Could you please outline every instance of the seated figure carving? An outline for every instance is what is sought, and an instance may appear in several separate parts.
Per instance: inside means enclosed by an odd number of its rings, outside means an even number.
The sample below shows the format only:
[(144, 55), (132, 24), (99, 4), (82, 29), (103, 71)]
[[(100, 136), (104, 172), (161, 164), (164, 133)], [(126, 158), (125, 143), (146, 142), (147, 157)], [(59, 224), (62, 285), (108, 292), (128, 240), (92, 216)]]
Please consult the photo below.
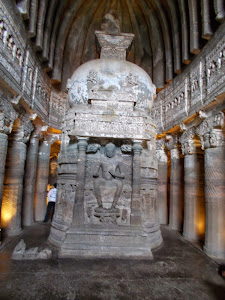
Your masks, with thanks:
[(98, 210), (103, 210), (103, 206), (101, 192), (101, 187), (115, 187), (116, 189), (113, 199), (111, 209), (114, 210), (122, 192), (123, 186), (123, 179), (126, 177), (123, 173), (123, 166), (121, 162), (114, 158), (116, 146), (112, 143), (108, 143), (105, 147), (105, 156), (100, 159), (94, 166), (93, 178), (94, 192), (96, 198), (99, 206)]

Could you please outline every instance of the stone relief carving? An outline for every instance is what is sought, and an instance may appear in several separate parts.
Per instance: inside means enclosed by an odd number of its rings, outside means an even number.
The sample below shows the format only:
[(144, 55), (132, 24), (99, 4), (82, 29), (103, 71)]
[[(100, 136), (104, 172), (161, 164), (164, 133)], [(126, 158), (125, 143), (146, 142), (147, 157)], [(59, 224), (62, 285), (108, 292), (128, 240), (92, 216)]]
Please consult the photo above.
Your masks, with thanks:
[(122, 191), (123, 185), (123, 180), (125, 177), (124, 173), (123, 175), (122, 164), (118, 161), (113, 161), (112, 158), (113, 158), (115, 154), (115, 150), (116, 146), (112, 143), (108, 143), (105, 147), (105, 156), (103, 160), (103, 158), (95, 164), (94, 169), (93, 178), (94, 176), (93, 184), (94, 182), (94, 193), (98, 203), (99, 207), (99, 208), (103, 208), (102, 198), (101, 194), (100, 187), (107, 187), (107, 186), (116, 188), (111, 207), (111, 209), (114, 209), (120, 197)]
[(87, 152), (86, 174), (85, 183), (85, 200), (86, 222), (95, 224), (102, 223), (108, 223), (124, 225), (129, 225), (130, 219), (131, 186), (132, 172), (132, 163), (130, 154), (122, 154), (119, 149), (113, 143), (109, 143), (104, 147), (97, 144), (89, 144)]
[(73, 211), (75, 196), (76, 189), (76, 185), (67, 183), (60, 183), (57, 188), (58, 190), (56, 205), (56, 213), (54, 217), (57, 221), (61, 223), (65, 223), (66, 225), (70, 225), (73, 219)]

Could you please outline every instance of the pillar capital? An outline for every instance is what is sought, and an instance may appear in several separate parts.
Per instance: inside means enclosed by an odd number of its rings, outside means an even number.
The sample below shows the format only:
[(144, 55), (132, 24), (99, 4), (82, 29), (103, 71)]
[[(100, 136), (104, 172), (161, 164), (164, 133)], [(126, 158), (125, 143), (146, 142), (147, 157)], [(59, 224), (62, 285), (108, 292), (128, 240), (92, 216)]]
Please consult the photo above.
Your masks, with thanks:
[[(13, 113), (10, 115), (14, 115), (10, 117), (8, 114), (3, 111), (4, 112), (0, 112), (0, 133), (9, 134), (11, 133), (14, 120), (15, 120), (17, 116), (16, 112), (15, 114)], [(0, 109), (1, 111), (1, 106)]]
[[(37, 135), (38, 138), (42, 138), (42, 143), (43, 143), (50, 146), (55, 142), (60, 140), (60, 138), (58, 134), (48, 134), (50, 133), (44, 134), (42, 132), (38, 134)], [(35, 138), (35, 134), (34, 132), (34, 136)]]
[(200, 137), (202, 146), (202, 149), (205, 149), (213, 147), (220, 147), (224, 146), (225, 141), (224, 140), (224, 124), (225, 126), (224, 117), (224, 112), (220, 112), (215, 115), (211, 116), (207, 118), (199, 125), (197, 129), (197, 133)]
[(180, 147), (179, 142), (178, 134), (177, 133), (175, 134), (167, 134), (166, 136), (166, 140), (165, 145), (168, 150), (175, 149), (179, 147)]
[(202, 149), (204, 146), (204, 149), (210, 148), (223, 147), (225, 144), (225, 134), (224, 130), (220, 129), (212, 129), (209, 133), (203, 134), (205, 135), (201, 137), (202, 145)]
[(78, 149), (81, 151), (86, 151), (86, 150), (88, 146), (88, 138), (86, 137), (79, 137), (81, 136), (77, 137), (78, 145)]
[(182, 154), (185, 155), (192, 154), (196, 153), (200, 151), (200, 142), (197, 137), (196, 129), (195, 127), (191, 127), (183, 132), (179, 139), (181, 143)]
[(34, 129), (33, 123), (30, 120), (27, 114), (21, 114), (16, 120), (13, 125), (12, 131), (12, 135), (10, 137), (13, 141), (26, 143), (29, 141), (30, 137), (31, 134)]
[(133, 150), (134, 154), (139, 154), (140, 156), (143, 148), (142, 145), (142, 141), (140, 140), (133, 140), (133, 144), (132, 149)]

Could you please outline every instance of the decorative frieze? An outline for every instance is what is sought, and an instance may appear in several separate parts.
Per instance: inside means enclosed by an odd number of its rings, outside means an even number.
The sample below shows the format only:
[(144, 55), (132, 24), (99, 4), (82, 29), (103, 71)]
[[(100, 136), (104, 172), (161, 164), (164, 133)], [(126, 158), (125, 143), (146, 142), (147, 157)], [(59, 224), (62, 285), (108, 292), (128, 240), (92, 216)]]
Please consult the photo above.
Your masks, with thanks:
[(12, 19), (3, 4), (2, 2), (0, 5), (0, 54), (1, 52), (0, 59), (0, 69), (4, 69), (11, 77), (12, 80), (19, 86), (21, 82), (21, 73), (24, 56), (25, 42), (18, 33), (17, 35), (18, 30), (14, 24)]
[(145, 140), (155, 136), (155, 128), (152, 124), (150, 119), (145, 115), (137, 113), (131, 112), (132, 113), (127, 112), (121, 113), (114, 111), (97, 111), (83, 112), (75, 111), (74, 114), (74, 128), (71, 128), (70, 135), (74, 136), (78, 135), (85, 136), (96, 136), (107, 137), (122, 138), (141, 139)]
[(207, 95), (210, 95), (216, 92), (216, 91), (220, 92), (221, 87), (223, 92), (225, 90), (224, 86), (225, 80), (225, 37), (223, 37), (217, 44), (215, 48), (206, 56), (206, 67), (207, 73), (206, 71), (207, 79)]
[(52, 90), (50, 81), (46, 74), (42, 71), (30, 46), (30, 42), (23, 36), (21, 36), (19, 27), (17, 23), (19, 21), (13, 18), (5, 6), (1, 1), (0, 6), (0, 73), (3, 80), (23, 98), (30, 108), (34, 109), (45, 123), (53, 122), (54, 127), (60, 128), (60, 126), (62, 115), (61, 116), (62, 111), (53, 109), (58, 116), (53, 120), (49, 120), (49, 114), (51, 110), (51, 103), (50, 101)]
[(186, 118), (188, 118), (216, 99), (216, 97), (225, 92), (225, 38), (224, 34), (225, 24), (222, 24), (218, 30), (216, 35), (208, 42), (201, 52), (185, 70), (180, 75), (176, 76), (172, 82), (162, 91), (158, 93), (157, 98), (153, 107), (153, 114), (156, 123), (158, 134), (177, 125)]

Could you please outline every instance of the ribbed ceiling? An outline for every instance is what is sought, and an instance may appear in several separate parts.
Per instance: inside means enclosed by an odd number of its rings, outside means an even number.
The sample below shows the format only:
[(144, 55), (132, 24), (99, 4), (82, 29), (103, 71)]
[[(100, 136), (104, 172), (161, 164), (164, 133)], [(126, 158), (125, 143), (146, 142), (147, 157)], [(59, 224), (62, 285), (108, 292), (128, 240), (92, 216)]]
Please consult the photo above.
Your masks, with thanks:
[(152, 78), (158, 89), (163, 88), (166, 83), (172, 80), (175, 75), (181, 72), (186, 64), (190, 63), (194, 56), (199, 53), (205, 43), (213, 34), (220, 22), (224, 20), (225, 13), (224, 0), (106, 0), (17, 0), (16, 3), (23, 17), (28, 33), (41, 60), (45, 69), (54, 83), (61, 84), (61, 88), (65, 90), (67, 80), (78, 67), (85, 62), (100, 57), (96, 45), (95, 30), (100, 30), (104, 15), (110, 11), (116, 12), (119, 17), (122, 32), (135, 33), (135, 38), (127, 59), (144, 68)]

